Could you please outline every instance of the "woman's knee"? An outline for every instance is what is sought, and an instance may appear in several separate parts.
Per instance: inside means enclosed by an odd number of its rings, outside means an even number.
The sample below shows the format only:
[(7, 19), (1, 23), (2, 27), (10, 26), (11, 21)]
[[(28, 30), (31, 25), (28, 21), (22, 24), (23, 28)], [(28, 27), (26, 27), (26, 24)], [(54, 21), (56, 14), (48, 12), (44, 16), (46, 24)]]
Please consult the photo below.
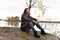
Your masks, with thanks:
[(30, 22), (27, 24), (33, 26), (33, 22)]

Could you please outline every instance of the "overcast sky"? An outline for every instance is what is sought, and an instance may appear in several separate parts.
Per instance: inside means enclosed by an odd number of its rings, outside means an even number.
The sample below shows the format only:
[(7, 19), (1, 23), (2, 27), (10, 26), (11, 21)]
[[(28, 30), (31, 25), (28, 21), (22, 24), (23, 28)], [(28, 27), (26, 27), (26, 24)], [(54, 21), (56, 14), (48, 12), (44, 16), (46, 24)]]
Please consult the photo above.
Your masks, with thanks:
[[(23, 10), (27, 7), (24, 5), (26, 5), (25, 1), (26, 3), (26, 0), (0, 0), (0, 18), (5, 18), (9, 16), (19, 16), (20, 17), (23, 12)], [(47, 7), (47, 11), (46, 12), (45, 17), (49, 16), (50, 19), (51, 17), (54, 18), (55, 17), (60, 18), (60, 0), (42, 0), (43, 4)], [(31, 14), (32, 12), (33, 17), (35, 17), (34, 11), (37, 11), (36, 14), (37, 15), (39, 15), (39, 10), (38, 12), (37, 10), (32, 8)]]

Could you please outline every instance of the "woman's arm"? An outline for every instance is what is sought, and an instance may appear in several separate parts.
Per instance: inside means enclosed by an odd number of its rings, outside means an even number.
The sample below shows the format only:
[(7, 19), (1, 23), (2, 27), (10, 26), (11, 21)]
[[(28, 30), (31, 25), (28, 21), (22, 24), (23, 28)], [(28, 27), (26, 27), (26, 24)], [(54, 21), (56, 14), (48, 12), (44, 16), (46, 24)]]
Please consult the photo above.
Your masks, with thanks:
[(35, 23), (40, 23), (40, 21), (35, 18), (34, 18), (30, 16), (30, 17), (33, 21)]
[(31, 19), (37, 21), (37, 19), (30, 16)]
[(29, 17), (23, 15), (22, 18), (22, 20), (27, 21), (33, 21), (31, 18), (27, 18)]

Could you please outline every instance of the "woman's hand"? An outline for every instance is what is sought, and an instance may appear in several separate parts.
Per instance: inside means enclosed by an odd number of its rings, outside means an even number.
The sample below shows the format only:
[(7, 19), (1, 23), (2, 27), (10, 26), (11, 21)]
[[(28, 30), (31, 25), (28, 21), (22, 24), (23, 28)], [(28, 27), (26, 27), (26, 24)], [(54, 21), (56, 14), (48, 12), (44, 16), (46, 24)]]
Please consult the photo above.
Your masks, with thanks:
[(41, 21), (37, 20), (38, 23), (41, 23), (39, 22)]
[(36, 19), (37, 22), (40, 23), (40, 20)]

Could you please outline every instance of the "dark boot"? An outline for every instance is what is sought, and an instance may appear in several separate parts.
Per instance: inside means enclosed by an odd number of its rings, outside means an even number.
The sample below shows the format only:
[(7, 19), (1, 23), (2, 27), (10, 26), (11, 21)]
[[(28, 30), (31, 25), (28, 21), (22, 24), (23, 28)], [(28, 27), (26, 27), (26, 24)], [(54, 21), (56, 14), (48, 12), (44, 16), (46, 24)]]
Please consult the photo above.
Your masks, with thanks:
[(34, 37), (35, 37), (39, 38), (40, 36), (36, 33), (38, 32), (34, 32)]
[(41, 30), (41, 35), (47, 35), (47, 32), (46, 34), (44, 30)]

